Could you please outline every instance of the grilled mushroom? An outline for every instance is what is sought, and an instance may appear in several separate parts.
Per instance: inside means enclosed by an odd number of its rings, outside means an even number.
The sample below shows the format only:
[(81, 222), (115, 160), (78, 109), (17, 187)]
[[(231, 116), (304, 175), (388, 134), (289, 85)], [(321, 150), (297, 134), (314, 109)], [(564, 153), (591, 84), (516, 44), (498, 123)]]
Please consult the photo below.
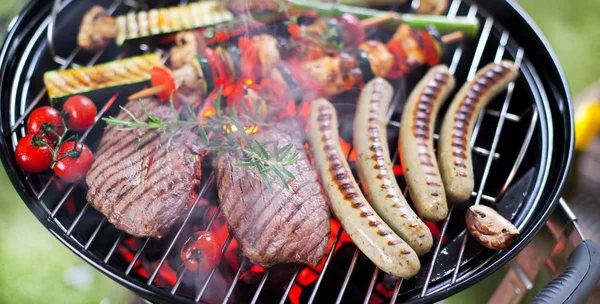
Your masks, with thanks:
[(203, 53), (206, 47), (206, 43), (200, 34), (196, 31), (184, 31), (186, 32), (181, 32), (176, 35), (176, 44), (171, 50), (170, 63), (172, 69), (178, 69), (186, 65), (191, 63), (194, 57), (198, 55)]
[(439, 15), (445, 13), (448, 8), (449, 0), (419, 0), (421, 1), (412, 2), (416, 4), (415, 11), (416, 13), (421, 14)]
[(117, 35), (117, 26), (115, 18), (110, 16), (102, 6), (95, 5), (84, 15), (77, 39), (78, 44), (80, 47), (89, 51), (93, 51), (105, 48)]
[(514, 239), (519, 236), (519, 231), (513, 224), (491, 208), (483, 205), (476, 205), (469, 208), (466, 214), (466, 225), (469, 232), (479, 243), (488, 248), (494, 250), (499, 250), (504, 249), (511, 245)]

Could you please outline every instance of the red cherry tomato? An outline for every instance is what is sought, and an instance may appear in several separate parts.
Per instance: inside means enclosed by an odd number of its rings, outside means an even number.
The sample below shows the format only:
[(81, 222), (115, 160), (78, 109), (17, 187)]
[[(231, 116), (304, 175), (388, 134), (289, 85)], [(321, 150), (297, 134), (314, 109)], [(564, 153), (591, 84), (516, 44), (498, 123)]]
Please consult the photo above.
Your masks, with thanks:
[[(27, 124), (27, 130), (29, 134), (34, 134), (38, 132), (42, 127), (43, 123), (49, 123), (49, 125), (54, 126), (54, 130), (58, 135), (62, 135), (64, 132), (64, 130), (60, 113), (57, 109), (49, 106), (44, 106), (34, 110), (29, 117)], [(48, 131), (48, 135), (51, 140), (56, 140), (58, 136)]]
[(54, 169), (55, 174), (65, 181), (72, 182), (78, 181), (85, 177), (85, 176), (91, 167), (93, 160), (93, 155), (89, 148), (84, 144), (77, 142), (70, 141), (61, 145), (57, 158), (60, 160), (55, 164)]
[(187, 269), (194, 272), (200, 271), (201, 272), (208, 272), (213, 270), (219, 265), (221, 258), (221, 246), (219, 243), (215, 234), (208, 231), (199, 231), (192, 235), (185, 244), (182, 249), (180, 256)]
[[(16, 161), (19, 166), (27, 172), (36, 173), (42, 172), (50, 168), (52, 160), (52, 155), (50, 148), (52, 147), (51, 142), (45, 135), (39, 136), (34, 133), (31, 133), (20, 139), (15, 150)], [(44, 143), (50, 144), (48, 146), (42, 145)]]
[[(170, 99), (171, 94), (176, 91), (176, 84), (175, 80), (172, 75), (171, 71), (165, 67), (161, 66), (156, 66), (152, 68), (150, 73), (151, 77), (151, 85), (154, 87), (161, 86), (165, 89), (162, 92), (157, 94), (161, 100), (166, 101)], [(174, 104), (177, 105), (177, 94), (173, 94)]]
[(301, 35), (301, 30), (298, 24), (296, 23), (290, 23), (288, 26), (288, 31), (292, 37), (297, 37)]
[(352, 14), (345, 13), (341, 16), (341, 20), (345, 27), (352, 35), (348, 35), (353, 38), (353, 41), (345, 41), (345, 45), (352, 45), (356, 46), (361, 43), (366, 39), (366, 32), (365, 28), (361, 24), (361, 22), (359, 18)]
[(63, 110), (64, 110), (68, 113), (68, 117), (66, 123), (68, 128), (76, 132), (84, 132), (89, 128), (94, 125), (97, 113), (97, 109), (95, 105), (92, 100), (84, 96), (78, 95), (77, 96), (73, 96), (68, 99), (63, 106)]

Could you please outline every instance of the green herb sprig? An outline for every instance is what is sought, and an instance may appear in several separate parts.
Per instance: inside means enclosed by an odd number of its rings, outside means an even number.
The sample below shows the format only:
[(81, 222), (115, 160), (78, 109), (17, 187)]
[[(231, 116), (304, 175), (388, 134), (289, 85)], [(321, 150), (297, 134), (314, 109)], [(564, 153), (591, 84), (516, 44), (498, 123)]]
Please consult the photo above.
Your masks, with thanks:
[[(264, 100), (260, 101), (253, 112), (243, 103), (241, 103), (242, 113), (238, 114), (234, 106), (230, 113), (221, 107), (222, 91), (222, 85), (218, 92), (215, 102), (215, 115), (204, 117), (203, 121), (196, 120), (181, 120), (174, 106), (172, 95), (170, 99), (171, 110), (175, 120), (171, 122), (166, 122), (149, 113), (141, 102), (141, 106), (148, 121), (140, 120), (124, 107), (120, 107), (132, 120), (122, 120), (111, 116), (103, 119), (107, 124), (117, 126), (119, 130), (129, 131), (136, 129), (144, 129), (149, 130), (138, 143), (138, 148), (152, 133), (171, 133), (166, 146), (167, 151), (177, 131), (184, 127), (195, 127), (206, 144), (206, 150), (213, 151), (240, 152), (242, 156), (241, 161), (232, 165), (238, 167), (255, 167), (266, 187), (271, 191), (273, 186), (268, 176), (272, 173), (277, 177), (287, 189), (292, 189), (287, 180), (296, 178), (286, 167), (294, 163), (300, 157), (300, 152), (291, 143), (279, 148), (277, 142), (264, 142), (252, 139), (246, 134), (247, 130), (267, 125), (259, 119), (259, 110)], [(189, 111), (191, 117), (195, 117), (193, 109), (188, 105), (185, 110)]]

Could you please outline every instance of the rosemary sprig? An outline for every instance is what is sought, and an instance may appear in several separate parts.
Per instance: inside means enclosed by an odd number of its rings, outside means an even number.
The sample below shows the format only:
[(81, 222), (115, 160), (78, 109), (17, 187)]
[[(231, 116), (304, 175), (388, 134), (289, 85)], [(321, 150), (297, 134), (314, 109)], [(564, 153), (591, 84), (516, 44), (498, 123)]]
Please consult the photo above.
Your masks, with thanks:
[[(171, 95), (170, 102), (171, 110), (175, 120), (171, 122), (163, 121), (147, 111), (143, 104), (140, 104), (148, 121), (141, 121), (125, 108), (121, 107), (131, 120), (122, 120), (111, 116), (103, 119), (107, 124), (117, 126), (119, 130), (147, 129), (147, 132), (139, 142), (138, 147), (152, 134), (156, 132), (165, 133), (171, 133), (166, 146), (167, 151), (177, 131), (186, 126), (198, 129), (200, 135), (205, 142), (207, 151), (239, 152), (242, 156), (240, 162), (232, 164), (237, 167), (255, 167), (265, 186), (271, 191), (273, 186), (269, 178), (271, 174), (280, 180), (285, 187), (291, 189), (287, 179), (295, 179), (295, 175), (285, 168), (294, 163), (300, 155), (299, 151), (295, 150), (292, 143), (280, 148), (276, 142), (259, 141), (250, 138), (246, 132), (265, 125), (259, 118), (259, 109), (264, 101), (260, 101), (252, 112), (243, 102), (241, 106), (243, 113), (239, 114), (234, 106), (230, 112), (221, 107), (221, 86), (215, 100), (215, 115), (203, 117), (202, 121), (196, 119), (192, 120), (181, 120), (176, 110)], [(189, 117), (194, 117), (194, 110), (188, 107)]]

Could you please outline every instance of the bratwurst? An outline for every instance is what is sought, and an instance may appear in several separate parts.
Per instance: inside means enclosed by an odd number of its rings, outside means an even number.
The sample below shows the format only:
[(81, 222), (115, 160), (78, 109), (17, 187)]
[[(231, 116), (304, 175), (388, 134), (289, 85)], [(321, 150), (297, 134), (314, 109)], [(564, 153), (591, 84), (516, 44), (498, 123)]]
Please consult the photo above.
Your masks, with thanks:
[(440, 174), (434, 148), (433, 137), (436, 118), (440, 108), (454, 88), (455, 80), (446, 66), (440, 65), (431, 69), (419, 83), (410, 95), (402, 116), (399, 143), (399, 149), (406, 182), (413, 202), (418, 214), (426, 221), (438, 222), (446, 218), (448, 209), (444, 187)]
[(519, 70), (512, 61), (503, 61), (499, 63), (491, 63), (479, 71), (472, 81), (465, 83), (454, 99), (448, 110), (444, 119), (440, 135), (439, 150), (440, 169), (448, 198), (454, 203), (460, 203), (468, 201), (474, 189), (474, 182), (470, 139), (473, 132), (475, 123), (482, 111), (494, 97), (507, 88), (507, 86), (519, 76)]
[(371, 205), (390, 227), (406, 242), (413, 248), (418, 255), (425, 255), (431, 248), (433, 242), (431, 232), (419, 217), (413, 211), (404, 197), (393, 173), (393, 169), (388, 146), (386, 124), (386, 115), (393, 96), (393, 88), (384, 78), (375, 78), (364, 87), (360, 96), (354, 126), (354, 144), (357, 153), (359, 174), (363, 190)]
[(323, 98), (313, 101), (309, 119), (309, 142), (314, 159), (321, 181), (334, 213), (339, 222), (359, 249), (378, 267), (386, 273), (405, 278), (412, 277), (417, 274), (420, 268), (420, 262), (415, 251), (385, 224), (366, 200), (353, 176), (350, 168), (339, 144), (338, 123), (335, 109), (331, 103)]

